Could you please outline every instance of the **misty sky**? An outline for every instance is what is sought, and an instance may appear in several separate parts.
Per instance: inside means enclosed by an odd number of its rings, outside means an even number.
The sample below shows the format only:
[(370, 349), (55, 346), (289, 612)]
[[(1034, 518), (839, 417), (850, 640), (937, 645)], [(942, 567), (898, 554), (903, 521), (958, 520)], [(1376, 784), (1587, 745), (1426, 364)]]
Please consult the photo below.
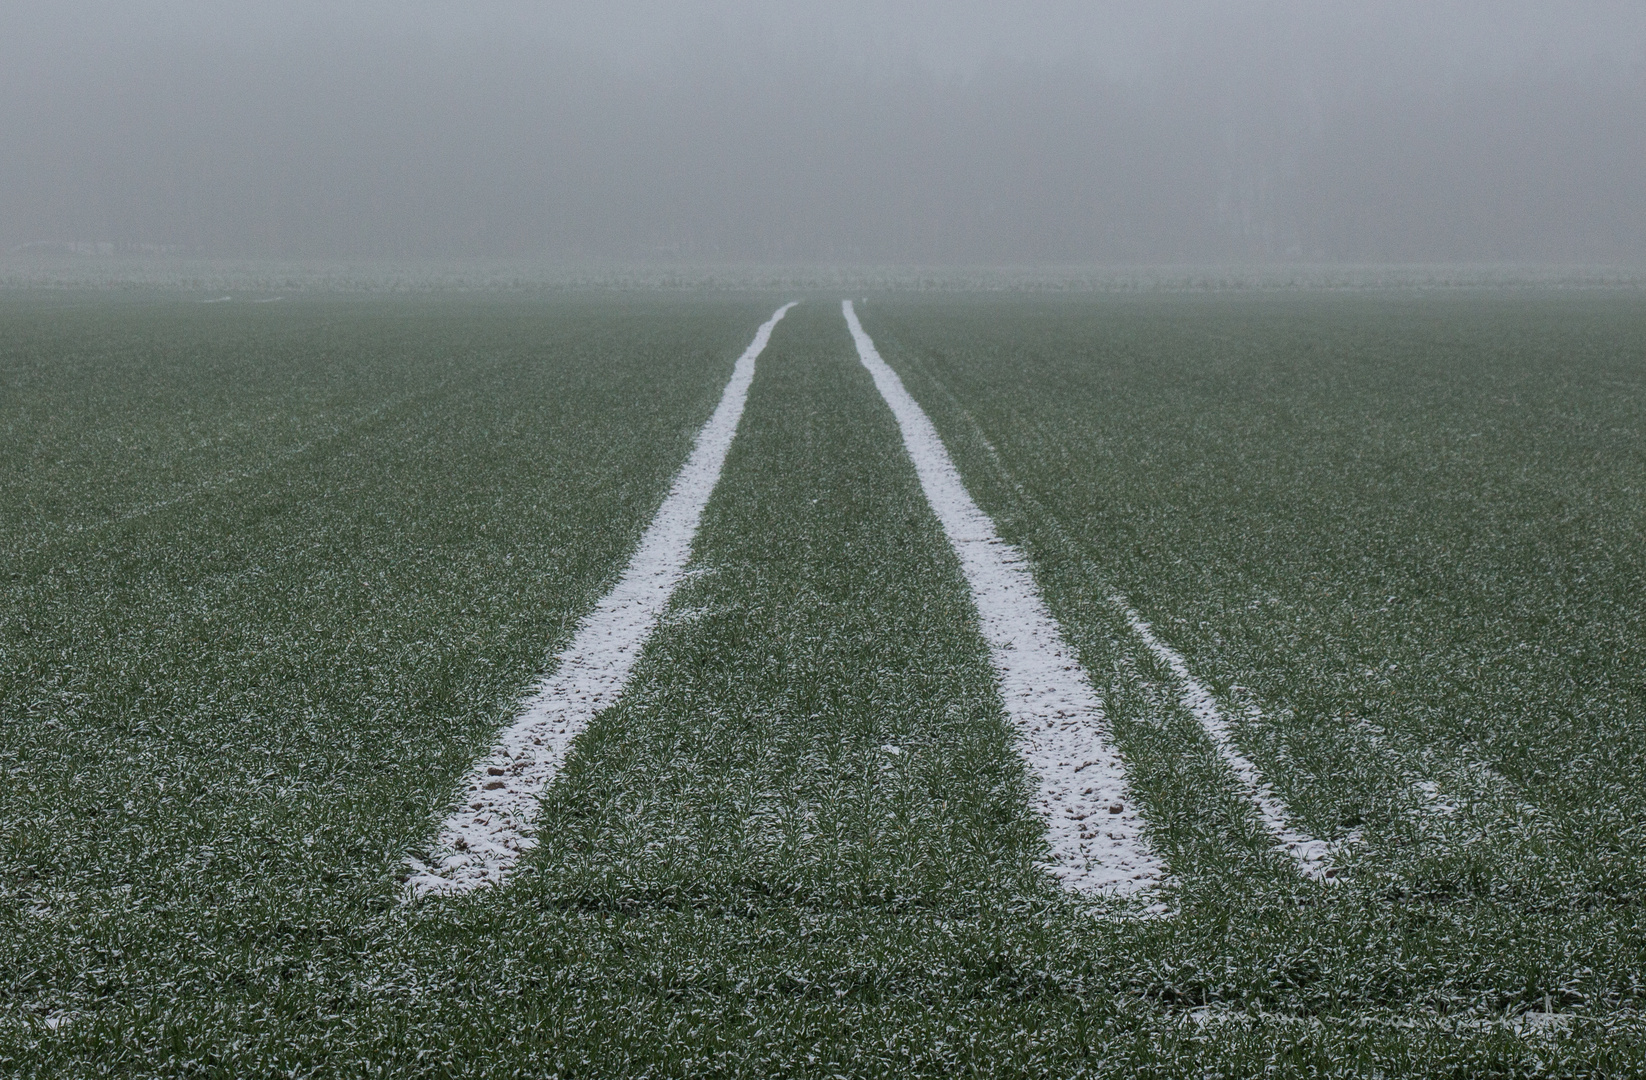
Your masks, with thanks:
[(290, 258), (478, 257), (925, 265), (1297, 261), (1646, 262), (1646, 2), (1626, 2), (1062, 2), (602, 2), (110, 3), (0, 1), (0, 253), (43, 242), (104, 242), (125, 250)]

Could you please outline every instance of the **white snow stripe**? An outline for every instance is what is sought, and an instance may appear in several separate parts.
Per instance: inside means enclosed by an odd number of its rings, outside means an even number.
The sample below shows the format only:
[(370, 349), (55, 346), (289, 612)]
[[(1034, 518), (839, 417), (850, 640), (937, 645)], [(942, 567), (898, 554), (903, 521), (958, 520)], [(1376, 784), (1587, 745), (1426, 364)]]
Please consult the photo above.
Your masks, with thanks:
[(1333, 847), (1327, 842), (1310, 836), (1291, 825), (1292, 816), (1285, 803), (1262, 777), (1256, 766), (1239, 749), (1235, 743), (1227, 720), (1210, 691), (1193, 676), (1181, 654), (1158, 638), (1151, 626), (1118, 594), (1110, 599), (1124, 611), (1132, 628), (1159, 660), (1166, 664), (1181, 684), (1181, 703), (1198, 721), (1255, 806), (1266, 829), (1294, 859), (1302, 873), (1314, 879), (1326, 879)]
[(429, 864), (414, 860), (408, 884), (415, 893), (463, 893), (488, 884), (501, 884), (522, 855), (537, 844), (532, 832), (543, 792), (554, 779), (574, 740), (594, 716), (617, 700), (641, 651), (683, 574), (704, 509), (718, 479), (742, 415), (758, 357), (792, 302), (776, 310), (738, 360), (717, 408), (697, 436), (694, 447), (619, 581), (580, 624), (572, 642), (559, 656), (552, 674), (544, 677), (489, 754), (477, 761), (460, 786), (459, 806), (442, 824)]
[(1047, 823), (1051, 861), (1047, 869), (1067, 887), (1082, 892), (1129, 892), (1159, 883), (1164, 867), (1142, 838), (1142, 821), (1127, 792), (1123, 760), (1110, 742), (1101, 703), (1042, 599), (1020, 552), (999, 538), (993, 524), (968, 493), (934, 426), (863, 330), (850, 300), (842, 308), (862, 361), (897, 420), (925, 494), (956, 553), (972, 593), (1007, 715), (1021, 734), (1019, 746), (1039, 784), (1037, 803)]

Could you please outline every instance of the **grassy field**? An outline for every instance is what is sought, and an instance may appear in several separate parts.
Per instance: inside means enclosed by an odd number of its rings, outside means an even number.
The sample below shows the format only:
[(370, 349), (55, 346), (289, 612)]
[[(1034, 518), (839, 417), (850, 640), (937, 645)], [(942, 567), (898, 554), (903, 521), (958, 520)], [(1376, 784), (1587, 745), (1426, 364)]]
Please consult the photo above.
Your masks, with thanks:
[[(802, 302), (773, 334), (682, 586), (617, 705), (594, 718), (546, 799), (536, 848), (508, 888), (407, 901), (406, 858), (427, 844), (457, 781), (625, 562), (752, 333), (781, 298), (311, 299), (257, 307), (116, 299), (0, 299), (0, 1071), (11, 1075), (324, 1076), (1577, 1075), (1646, 1069), (1642, 1022), (1646, 608), (1646, 308), (1636, 295), (886, 298), (858, 304), (865, 328), (936, 424), (973, 494), (1029, 565), (1102, 697), (1169, 883), (1143, 898), (1080, 897), (1036, 868), (1044, 844), (962, 575), (832, 297)], [(1127, 604), (1175, 649), (1231, 716), (1238, 743), (1311, 834), (1341, 844), (1332, 881), (1308, 881), (1277, 848), (1181, 698), (1182, 685), (1128, 626)]]

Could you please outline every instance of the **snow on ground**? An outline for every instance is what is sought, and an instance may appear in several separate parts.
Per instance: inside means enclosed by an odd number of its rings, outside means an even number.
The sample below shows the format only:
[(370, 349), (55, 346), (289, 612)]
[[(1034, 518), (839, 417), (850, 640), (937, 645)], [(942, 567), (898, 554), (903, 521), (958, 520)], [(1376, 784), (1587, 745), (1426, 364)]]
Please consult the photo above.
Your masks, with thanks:
[(1265, 827), (1292, 857), (1306, 876), (1321, 880), (1329, 875), (1331, 845), (1300, 831), (1290, 824), (1292, 815), (1284, 802), (1263, 779), (1258, 769), (1235, 745), (1228, 721), (1210, 691), (1192, 675), (1181, 655), (1155, 635), (1151, 626), (1119, 595), (1112, 600), (1124, 610), (1131, 627), (1155, 656), (1169, 668), (1180, 683), (1182, 705), (1194, 716), (1253, 802)]
[(861, 360), (896, 417), (924, 491), (956, 553), (971, 589), (1008, 716), (1020, 734), (1019, 746), (1038, 782), (1037, 807), (1046, 820), (1051, 859), (1047, 869), (1067, 887), (1082, 892), (1131, 892), (1160, 882), (1165, 869), (1142, 838), (1142, 820), (1127, 791), (1124, 764), (1108, 737), (1106, 718), (1096, 693), (1042, 599), (1020, 551), (1000, 539), (991, 520), (972, 499), (932, 423), (876, 349), (847, 300), (842, 307)]
[(573, 640), (487, 756), (477, 761), (459, 786), (459, 806), (443, 822), (427, 863), (414, 859), (408, 884), (413, 893), (463, 893), (485, 885), (502, 883), (522, 855), (536, 845), (532, 832), (542, 793), (557, 774), (572, 742), (594, 716), (617, 700), (641, 651), (683, 575), (703, 511), (718, 479), (742, 415), (758, 357), (792, 302), (775, 311), (737, 362), (716, 410), (699, 433), (692, 451), (619, 581), (582, 622)]

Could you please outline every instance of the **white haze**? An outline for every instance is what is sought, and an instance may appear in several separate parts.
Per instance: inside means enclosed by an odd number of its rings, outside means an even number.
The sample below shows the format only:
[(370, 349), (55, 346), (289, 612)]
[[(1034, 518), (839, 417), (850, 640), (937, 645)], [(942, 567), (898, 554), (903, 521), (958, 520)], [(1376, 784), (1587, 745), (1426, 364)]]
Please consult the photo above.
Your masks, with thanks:
[(0, 4), (0, 251), (102, 250), (277, 258), (426, 258), (675, 259), (714, 263), (1024, 265), (1192, 262), (1646, 262), (1646, 3), (1525, 2), (863, 3), (712, 3)]

